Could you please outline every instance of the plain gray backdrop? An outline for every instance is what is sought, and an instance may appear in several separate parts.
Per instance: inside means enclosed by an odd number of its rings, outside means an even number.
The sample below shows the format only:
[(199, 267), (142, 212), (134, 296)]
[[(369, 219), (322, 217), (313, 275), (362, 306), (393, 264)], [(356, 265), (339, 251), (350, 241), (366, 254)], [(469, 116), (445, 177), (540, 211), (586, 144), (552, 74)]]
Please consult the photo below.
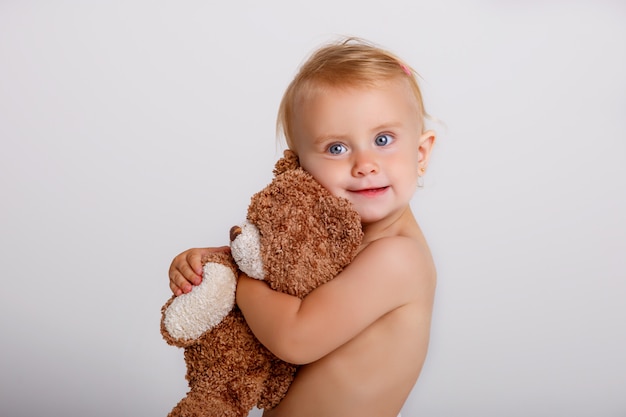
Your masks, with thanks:
[(275, 117), (280, 97), (302, 61), (314, 48), (343, 34), (364, 37), (397, 53), (420, 72), (426, 105), (439, 136), (424, 188), (417, 192), (412, 205), (431, 244), (439, 274), (430, 350), (424, 370), (403, 410), (403, 416), (472, 417), (626, 416), (626, 194), (626, 7), (624, 1), (329, 1), (212, 2), (208, 1), (18, 1), (0, 0), (0, 224), (2, 283), (0, 294), (0, 413), (3, 417), (62, 416), (165, 416), (186, 391), (182, 350), (166, 345), (159, 332), (160, 308), (170, 295), (167, 272), (171, 258), (188, 247), (226, 244), (229, 226), (244, 218), (250, 196), (268, 183), (282, 146), (275, 141)]

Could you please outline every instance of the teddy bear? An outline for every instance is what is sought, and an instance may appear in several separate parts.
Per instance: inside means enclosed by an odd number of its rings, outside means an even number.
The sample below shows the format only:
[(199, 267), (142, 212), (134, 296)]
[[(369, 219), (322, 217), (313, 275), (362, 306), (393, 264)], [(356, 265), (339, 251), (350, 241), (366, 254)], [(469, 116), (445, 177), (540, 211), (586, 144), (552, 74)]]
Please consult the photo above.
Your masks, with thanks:
[(230, 252), (211, 253), (203, 258), (203, 280), (191, 292), (170, 298), (161, 309), (161, 332), (167, 343), (184, 349), (189, 391), (167, 416), (245, 417), (253, 407), (268, 409), (275, 407), (285, 395), (295, 375), (297, 367), (276, 357), (256, 339), (235, 302), (236, 282), (240, 270), (253, 278), (264, 280), (272, 289), (302, 298), (315, 288), (336, 276), (356, 256), (363, 237), (359, 215), (346, 199), (333, 196), (299, 165), (297, 156), (288, 149), (275, 164), (272, 181), (263, 189), (251, 197), (245, 222), (230, 229)]

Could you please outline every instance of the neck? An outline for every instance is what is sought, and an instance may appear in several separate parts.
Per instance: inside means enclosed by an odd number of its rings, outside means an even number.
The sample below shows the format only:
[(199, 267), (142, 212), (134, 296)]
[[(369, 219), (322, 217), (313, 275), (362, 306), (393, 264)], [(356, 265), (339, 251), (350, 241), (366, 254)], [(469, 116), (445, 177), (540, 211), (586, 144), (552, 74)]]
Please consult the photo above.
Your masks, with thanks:
[(394, 216), (388, 217), (379, 221), (367, 224), (363, 224), (362, 227), (364, 234), (362, 247), (364, 247), (374, 241), (382, 238), (400, 236), (415, 237), (416, 233), (421, 234), (420, 229), (409, 205), (403, 211)]

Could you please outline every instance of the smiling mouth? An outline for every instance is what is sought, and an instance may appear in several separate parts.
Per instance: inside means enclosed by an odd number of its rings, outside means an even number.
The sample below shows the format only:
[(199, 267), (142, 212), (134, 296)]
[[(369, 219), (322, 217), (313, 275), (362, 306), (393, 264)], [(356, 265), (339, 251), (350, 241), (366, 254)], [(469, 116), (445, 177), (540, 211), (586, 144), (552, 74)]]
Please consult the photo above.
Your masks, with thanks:
[(376, 196), (381, 194), (385, 192), (389, 187), (390, 186), (383, 186), (385, 187), (371, 188), (357, 190), (353, 190), (350, 192), (357, 194), (367, 196)]

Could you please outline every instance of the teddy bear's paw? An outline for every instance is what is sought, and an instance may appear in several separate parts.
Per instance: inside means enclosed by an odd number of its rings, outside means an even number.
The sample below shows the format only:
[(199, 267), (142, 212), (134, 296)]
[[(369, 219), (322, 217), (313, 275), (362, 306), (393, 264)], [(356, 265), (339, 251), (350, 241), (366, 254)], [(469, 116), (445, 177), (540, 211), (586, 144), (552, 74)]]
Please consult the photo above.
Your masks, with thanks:
[(261, 240), (258, 228), (250, 222), (246, 221), (239, 226), (231, 228), (231, 253), (240, 270), (247, 274), (250, 277), (262, 280), (264, 279), (264, 272), (261, 254)]
[(231, 268), (219, 263), (208, 263), (204, 265), (203, 279), (200, 285), (194, 287), (190, 293), (180, 295), (174, 299), (164, 312), (163, 325), (171, 337), (177, 340), (194, 340), (198, 338), (204, 333), (219, 324), (235, 305), (235, 297), (237, 277)]

